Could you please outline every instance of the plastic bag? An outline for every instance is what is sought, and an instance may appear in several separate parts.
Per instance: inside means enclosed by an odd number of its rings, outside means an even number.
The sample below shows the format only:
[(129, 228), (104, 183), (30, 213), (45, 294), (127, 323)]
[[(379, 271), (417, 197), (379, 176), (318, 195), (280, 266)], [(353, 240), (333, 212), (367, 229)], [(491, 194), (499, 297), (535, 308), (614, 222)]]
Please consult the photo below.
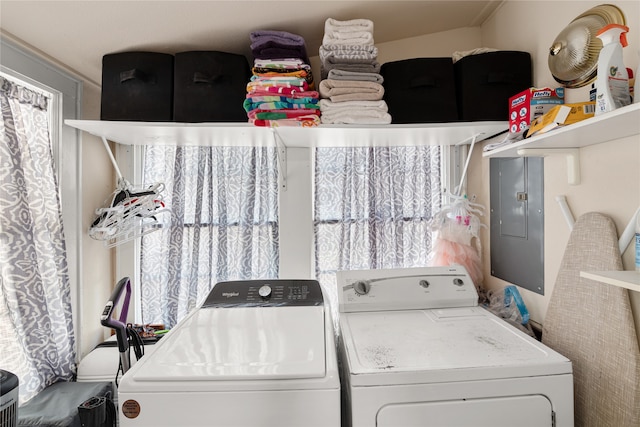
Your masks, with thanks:
[(533, 330), (529, 322), (529, 313), (523, 300), (516, 286), (510, 285), (500, 290), (489, 290), (486, 294), (486, 298), (485, 307), (494, 314), (529, 335), (535, 337)]
[(428, 265), (436, 266), (463, 265), (467, 271), (478, 291), (482, 290), (483, 279), (481, 255), (482, 251), (479, 233), (480, 229), (483, 225), (480, 221), (479, 216), (483, 215), (484, 206), (470, 202), (466, 196), (456, 196), (449, 194), (450, 203), (443, 206), (439, 212), (435, 214), (430, 225), (436, 235)]

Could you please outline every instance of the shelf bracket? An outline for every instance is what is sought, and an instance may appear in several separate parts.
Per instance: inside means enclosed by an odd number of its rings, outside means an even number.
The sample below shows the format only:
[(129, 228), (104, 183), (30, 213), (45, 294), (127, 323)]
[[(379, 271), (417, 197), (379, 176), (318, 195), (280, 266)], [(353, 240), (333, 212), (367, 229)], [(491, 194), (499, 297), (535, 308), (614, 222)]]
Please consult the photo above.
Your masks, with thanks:
[(580, 152), (578, 148), (546, 148), (548, 149), (540, 148), (537, 149), (533, 148), (528, 149), (518, 149), (517, 154), (521, 156), (530, 157), (542, 157), (555, 154), (562, 154), (566, 155), (567, 161), (567, 177), (569, 185), (579, 185), (581, 181), (580, 168)]
[(471, 138), (470, 148), (468, 152), (460, 181), (459, 185), (455, 192), (456, 196), (460, 196), (463, 188), (467, 173), (472, 153), (477, 139), (483, 133), (475, 135)]
[(287, 148), (282, 139), (276, 130), (272, 128), (271, 129), (276, 148), (276, 152), (278, 161), (278, 176), (279, 186), (281, 190), (286, 191), (287, 189)]
[(572, 230), (575, 223), (575, 220), (567, 203), (566, 197), (563, 195), (559, 195), (554, 199), (559, 203), (561, 211), (566, 221), (570, 231)]
[(115, 170), (118, 177), (118, 183), (119, 183), (123, 180), (123, 176), (119, 168), (115, 158), (108, 143), (107, 139), (103, 136), (101, 138), (102, 142)]

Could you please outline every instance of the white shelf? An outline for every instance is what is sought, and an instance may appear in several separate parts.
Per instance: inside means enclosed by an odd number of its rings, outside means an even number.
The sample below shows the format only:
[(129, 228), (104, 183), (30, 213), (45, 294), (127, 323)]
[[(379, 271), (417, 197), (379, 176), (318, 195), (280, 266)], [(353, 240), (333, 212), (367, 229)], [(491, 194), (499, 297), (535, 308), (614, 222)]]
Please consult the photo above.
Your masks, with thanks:
[(612, 112), (601, 115), (540, 135), (535, 136), (491, 151), (484, 152), (483, 157), (518, 157), (518, 149), (553, 149), (580, 148), (591, 145), (640, 134), (640, 103), (631, 105), (620, 108)]
[(640, 272), (632, 271), (581, 271), (580, 274), (581, 277), (602, 282), (608, 284), (628, 289), (634, 291), (640, 292)]
[(369, 125), (322, 125), (311, 128), (289, 127), (268, 128), (255, 126), (248, 123), (193, 123), (66, 120), (67, 125), (111, 141), (127, 145), (197, 145), (222, 146), (273, 146), (274, 141), (287, 147), (333, 147), (435, 145), (454, 145), (470, 143), (475, 136), (477, 142), (507, 131), (508, 122), (463, 122), (457, 123)]

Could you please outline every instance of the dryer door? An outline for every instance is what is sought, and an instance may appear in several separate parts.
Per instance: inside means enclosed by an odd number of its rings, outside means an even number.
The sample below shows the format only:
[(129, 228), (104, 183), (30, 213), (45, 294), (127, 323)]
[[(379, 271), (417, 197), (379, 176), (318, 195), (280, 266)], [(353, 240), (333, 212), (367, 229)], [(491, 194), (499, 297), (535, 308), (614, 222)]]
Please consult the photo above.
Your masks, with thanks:
[(511, 427), (515, 425), (522, 427), (540, 427), (553, 425), (553, 413), (551, 403), (545, 396), (539, 395), (522, 396), (426, 402), (399, 404), (394, 404), (383, 407), (377, 414), (376, 425), (380, 427), (417, 427), (422, 426), (445, 425), (453, 427)]

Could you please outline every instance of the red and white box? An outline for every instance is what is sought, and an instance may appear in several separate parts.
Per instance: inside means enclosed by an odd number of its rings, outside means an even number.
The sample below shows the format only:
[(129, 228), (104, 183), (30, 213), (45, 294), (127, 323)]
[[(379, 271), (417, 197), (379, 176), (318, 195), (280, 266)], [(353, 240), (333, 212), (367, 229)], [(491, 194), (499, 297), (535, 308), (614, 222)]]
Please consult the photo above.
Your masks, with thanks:
[(509, 98), (509, 131), (512, 133), (520, 132), (528, 128), (531, 122), (536, 118), (543, 115), (555, 106), (564, 104), (564, 88), (560, 87), (555, 89), (547, 88), (530, 88)]

